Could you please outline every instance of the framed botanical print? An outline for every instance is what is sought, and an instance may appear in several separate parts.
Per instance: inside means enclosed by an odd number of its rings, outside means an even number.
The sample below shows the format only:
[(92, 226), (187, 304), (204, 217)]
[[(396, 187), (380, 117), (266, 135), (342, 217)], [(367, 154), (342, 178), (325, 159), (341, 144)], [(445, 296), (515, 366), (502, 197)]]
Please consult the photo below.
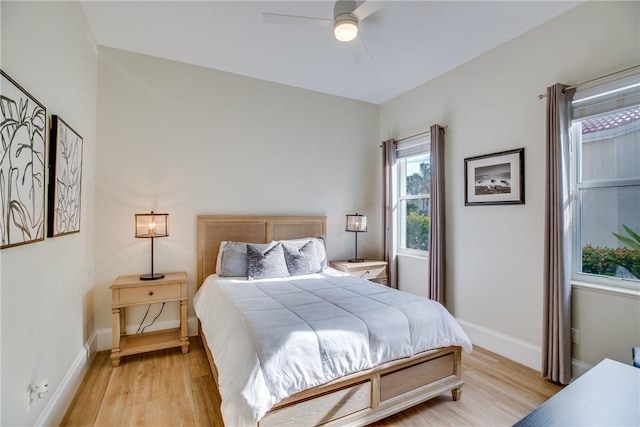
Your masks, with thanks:
[(0, 249), (31, 243), (44, 240), (45, 226), (45, 187), (46, 177), (45, 166), (47, 130), (47, 112), (44, 106), (4, 72), (0, 69), (0, 133), (1, 137), (0, 154)]
[(63, 120), (59, 116), (53, 115), (50, 140), (49, 165), (48, 212), (48, 222), (47, 233), (48, 237), (54, 237), (80, 232), (82, 164), (83, 140), (81, 136)]
[(465, 206), (482, 205), (524, 204), (524, 178), (524, 148), (467, 158), (464, 160), (465, 166)]

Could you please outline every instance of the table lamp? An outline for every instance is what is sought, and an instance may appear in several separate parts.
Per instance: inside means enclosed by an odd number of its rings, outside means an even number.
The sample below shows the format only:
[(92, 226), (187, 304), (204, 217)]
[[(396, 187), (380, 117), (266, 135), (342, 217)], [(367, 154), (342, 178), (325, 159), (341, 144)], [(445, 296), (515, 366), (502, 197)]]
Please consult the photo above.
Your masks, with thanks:
[(367, 232), (367, 216), (356, 213), (357, 214), (350, 214), (346, 215), (346, 224), (345, 231), (351, 232), (355, 232), (355, 256), (353, 259), (349, 259), (348, 262), (364, 262), (364, 259), (358, 258), (357, 251), (357, 237), (359, 232)]
[(140, 275), (140, 280), (155, 280), (163, 278), (164, 274), (158, 273), (154, 273), (154, 239), (160, 237), (168, 237), (168, 214), (161, 214), (152, 212), (144, 214), (135, 214), (135, 238), (151, 238), (151, 274)]

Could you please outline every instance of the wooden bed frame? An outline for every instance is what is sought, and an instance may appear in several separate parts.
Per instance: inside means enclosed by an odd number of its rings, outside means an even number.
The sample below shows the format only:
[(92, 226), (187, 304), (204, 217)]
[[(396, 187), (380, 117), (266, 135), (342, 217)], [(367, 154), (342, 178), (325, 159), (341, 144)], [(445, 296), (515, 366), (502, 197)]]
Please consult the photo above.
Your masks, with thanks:
[[(454, 401), (460, 398), (463, 384), (461, 372), (461, 347), (453, 346), (424, 352), (412, 357), (393, 361), (380, 365), (375, 368), (350, 375), (296, 394), (280, 402), (259, 421), (258, 427), (279, 426), (308, 426), (312, 425), (343, 426), (363, 426), (404, 410), (446, 392), (451, 392)], [(197, 286), (201, 285), (207, 276), (215, 272), (217, 255), (221, 241), (239, 241), (255, 243), (264, 243), (272, 241), (326, 235), (326, 216), (220, 216), (202, 215), (197, 218), (198, 271)], [(215, 380), (218, 385), (217, 370), (205, 336), (199, 329)]]

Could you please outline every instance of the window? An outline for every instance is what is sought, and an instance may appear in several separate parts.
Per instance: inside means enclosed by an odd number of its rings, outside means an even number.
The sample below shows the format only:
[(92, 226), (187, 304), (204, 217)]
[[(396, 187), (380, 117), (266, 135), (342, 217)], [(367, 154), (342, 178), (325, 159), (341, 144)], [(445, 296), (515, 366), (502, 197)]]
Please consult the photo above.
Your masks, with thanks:
[(576, 93), (572, 104), (573, 118), (571, 131), (572, 139), (572, 186), (574, 193), (574, 256), (573, 275), (574, 279), (618, 286), (640, 289), (640, 75), (634, 77)]
[(398, 180), (398, 235), (399, 239), (398, 248), (400, 252), (429, 251), (429, 220), (431, 175), (430, 170), (430, 139), (427, 137), (406, 141), (398, 144), (396, 149)]

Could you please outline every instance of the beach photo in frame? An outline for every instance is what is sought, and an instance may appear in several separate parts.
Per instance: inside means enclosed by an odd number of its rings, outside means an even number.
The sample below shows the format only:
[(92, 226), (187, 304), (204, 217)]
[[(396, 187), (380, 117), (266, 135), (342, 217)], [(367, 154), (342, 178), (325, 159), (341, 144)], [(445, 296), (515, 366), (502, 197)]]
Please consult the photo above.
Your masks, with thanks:
[(521, 148), (479, 156), (464, 159), (465, 171), (465, 206), (484, 205), (525, 204), (525, 198), (524, 185), (525, 181), (524, 168), (524, 148)]
[(44, 240), (45, 234), (45, 190), (46, 174), (45, 170), (47, 127), (47, 109), (2, 70), (0, 70), (0, 132), (1, 136), (0, 155), (0, 249), (36, 242)]
[(76, 132), (63, 120), (58, 116), (52, 114), (52, 121), (50, 141), (49, 166), (48, 211), (47, 237), (55, 237), (80, 232), (82, 160), (83, 144), (83, 138)]

